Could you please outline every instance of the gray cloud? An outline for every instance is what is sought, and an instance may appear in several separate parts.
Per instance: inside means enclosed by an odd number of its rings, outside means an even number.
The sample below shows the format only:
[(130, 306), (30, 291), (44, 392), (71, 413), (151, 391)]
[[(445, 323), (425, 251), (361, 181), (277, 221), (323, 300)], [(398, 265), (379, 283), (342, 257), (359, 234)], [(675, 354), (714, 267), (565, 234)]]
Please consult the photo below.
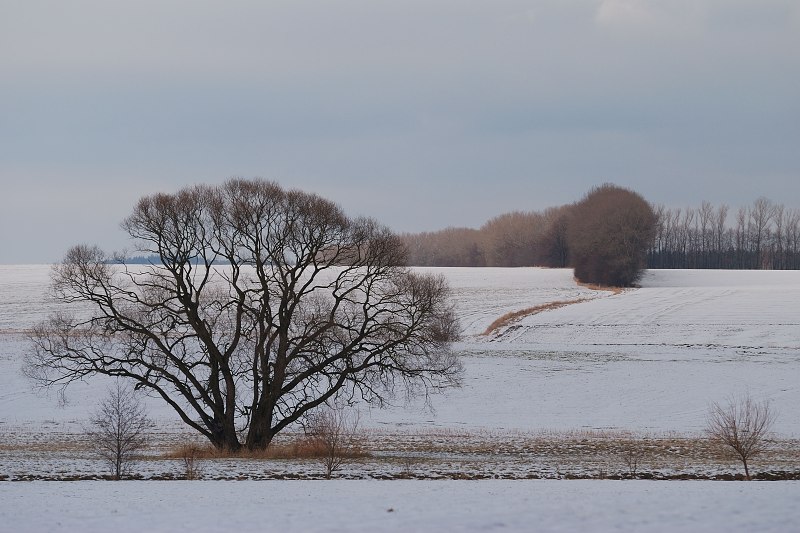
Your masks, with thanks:
[(45, 1), (5, 2), (0, 20), (0, 182), (0, 262), (55, 261), (71, 243), (89, 241), (114, 249), (126, 244), (117, 226), (140, 195), (199, 182), (219, 182), (233, 175), (265, 177), (315, 191), (342, 203), (349, 212), (375, 216), (399, 230), (434, 229), (449, 225), (479, 225), (489, 217), (514, 209), (537, 209), (578, 199), (590, 186), (609, 180), (636, 189), (653, 202), (681, 206), (707, 200), (741, 205), (763, 195), (791, 204), (800, 196), (800, 54), (800, 5), (790, 0), (580, 0), (464, 2), (439, 0), (395, 2), (367, 1), (171, 2)]

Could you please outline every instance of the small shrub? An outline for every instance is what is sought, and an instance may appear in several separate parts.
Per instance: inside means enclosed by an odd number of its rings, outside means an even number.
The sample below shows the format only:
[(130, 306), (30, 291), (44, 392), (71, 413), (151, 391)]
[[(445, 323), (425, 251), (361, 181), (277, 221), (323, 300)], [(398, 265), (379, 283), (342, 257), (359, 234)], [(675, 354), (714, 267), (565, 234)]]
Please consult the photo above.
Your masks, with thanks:
[(109, 464), (113, 479), (118, 480), (125, 474), (147, 443), (146, 429), (150, 424), (146, 411), (134, 389), (121, 385), (118, 380), (116, 385), (109, 389), (107, 397), (100, 404), (90, 419), (91, 428), (88, 434), (90, 442), (96, 449), (101, 458)]
[(738, 397), (731, 397), (725, 405), (721, 405), (715, 402), (711, 405), (707, 419), (706, 432), (710, 439), (727, 449), (743, 463), (746, 480), (751, 479), (748, 465), (748, 461), (763, 451), (768, 436), (774, 423), (775, 415), (767, 401), (757, 402), (752, 399), (748, 393)]
[(326, 407), (312, 414), (307, 421), (306, 430), (309, 440), (321, 453), (319, 457), (325, 468), (325, 479), (330, 479), (333, 473), (341, 468), (348, 460), (361, 455), (360, 450), (362, 438), (359, 431), (359, 418), (358, 413), (350, 412), (340, 408)]
[(628, 468), (628, 473), (632, 476), (636, 476), (637, 470), (644, 455), (644, 451), (636, 442), (628, 441), (622, 445), (620, 456), (624, 464)]
[(184, 469), (184, 475), (187, 480), (192, 480), (199, 479), (202, 474), (202, 470), (199, 465), (199, 460), (204, 454), (204, 450), (198, 444), (189, 444), (181, 447), (179, 450), (180, 457), (183, 463)]
[(401, 463), (402, 467), (401, 474), (407, 477), (411, 476), (414, 470), (417, 466), (418, 458), (410, 455), (407, 455), (402, 458)]

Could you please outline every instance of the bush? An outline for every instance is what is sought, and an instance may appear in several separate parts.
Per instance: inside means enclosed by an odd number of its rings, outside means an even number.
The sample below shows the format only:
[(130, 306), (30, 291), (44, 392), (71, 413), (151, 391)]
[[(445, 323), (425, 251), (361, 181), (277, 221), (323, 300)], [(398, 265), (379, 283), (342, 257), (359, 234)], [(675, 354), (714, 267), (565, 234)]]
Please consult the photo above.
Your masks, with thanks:
[(205, 450), (200, 446), (196, 444), (189, 444), (180, 447), (178, 453), (182, 461), (184, 468), (184, 475), (187, 480), (194, 480), (199, 479), (202, 475), (202, 470), (199, 464), (199, 460), (204, 454)]
[(325, 407), (314, 412), (309, 418), (306, 429), (310, 441), (316, 444), (321, 453), (319, 457), (325, 468), (325, 479), (330, 479), (333, 472), (338, 471), (347, 460), (361, 455), (359, 450), (361, 442), (359, 428), (359, 418), (357, 413), (348, 412), (340, 408)]
[(763, 451), (767, 437), (774, 423), (775, 415), (772, 411), (768, 402), (755, 402), (749, 394), (738, 397), (732, 397), (725, 406), (714, 402), (709, 410), (706, 427), (706, 432), (710, 439), (720, 444), (742, 462), (745, 470), (745, 476), (747, 480), (751, 479), (748, 463), (750, 459)]
[(631, 286), (640, 279), (646, 264), (646, 253), (652, 243), (656, 227), (657, 218), (651, 206), (637, 193), (614, 185), (606, 184), (593, 190), (571, 210), (566, 235), (571, 264), (574, 268), (575, 276), (580, 282), (622, 287)]
[(100, 455), (110, 466), (113, 479), (118, 480), (125, 474), (147, 443), (146, 429), (150, 423), (145, 410), (135, 391), (117, 382), (108, 392), (108, 396), (102, 401), (90, 420), (92, 428), (89, 432), (90, 441)]

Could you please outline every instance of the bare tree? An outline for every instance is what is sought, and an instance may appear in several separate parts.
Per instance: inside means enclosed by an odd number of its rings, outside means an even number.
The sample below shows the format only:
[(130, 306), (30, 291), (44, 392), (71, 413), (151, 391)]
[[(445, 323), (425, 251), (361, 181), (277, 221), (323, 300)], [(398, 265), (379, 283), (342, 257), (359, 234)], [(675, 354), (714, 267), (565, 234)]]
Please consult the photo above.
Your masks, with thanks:
[(788, 268), (796, 269), (800, 269), (800, 209), (793, 209), (788, 212), (785, 232), (786, 250), (789, 255)]
[(628, 469), (629, 476), (635, 477), (638, 469), (645, 455), (643, 446), (634, 440), (623, 442), (620, 452), (621, 459)]
[(775, 206), (771, 201), (761, 196), (754, 202), (753, 207), (749, 213), (748, 227), (749, 235), (749, 243), (751, 247), (751, 252), (754, 258), (753, 268), (758, 269), (763, 268), (763, 253), (762, 244), (769, 238), (770, 226), (774, 213)]
[(736, 259), (735, 268), (741, 269), (752, 268), (747, 260), (747, 254), (746, 250), (748, 242), (747, 220), (749, 217), (749, 209), (746, 207), (740, 207), (737, 211), (735, 219), (736, 223), (734, 231), (734, 244)]
[(763, 450), (769, 433), (774, 423), (775, 416), (767, 401), (757, 402), (752, 399), (749, 394), (738, 397), (732, 397), (724, 406), (713, 402), (707, 417), (706, 431), (709, 438), (722, 445), (742, 461), (745, 471), (746, 480), (751, 480), (748, 461)]
[(567, 231), (572, 204), (558, 207), (546, 209), (544, 215), (546, 222), (539, 244), (540, 251), (537, 255), (537, 264), (550, 267), (563, 268), (568, 265), (569, 255), (567, 236)]
[(146, 430), (150, 423), (145, 410), (135, 391), (117, 381), (114, 387), (110, 388), (107, 396), (100, 404), (90, 419), (91, 427), (89, 434), (90, 441), (100, 456), (110, 465), (113, 478), (118, 481), (125, 473), (147, 443)]
[(25, 369), (42, 386), (66, 387), (70, 383), (99, 373), (128, 379), (166, 401), (186, 423), (220, 449), (265, 449), (275, 435), (323, 404), (341, 397), (383, 404), (397, 387), (426, 395), (431, 389), (457, 384), (461, 374), (460, 360), (448, 349), (459, 332), (445, 280), (440, 276), (415, 274), (405, 267), (406, 249), (398, 237), (371, 219), (346, 217), (338, 206), (314, 194), (284, 189), (270, 181), (233, 179), (220, 186), (198, 186), (142, 198), (122, 225), (142, 255), (155, 257), (151, 265), (111, 264), (111, 258), (96, 247), (76, 246), (52, 272), (54, 296), (65, 304), (76, 304), (73, 314), (62, 311), (34, 329)]
[(709, 268), (710, 264), (710, 252), (713, 242), (713, 225), (714, 209), (711, 202), (703, 201), (698, 211), (699, 215), (698, 221), (699, 225), (700, 249), (700, 260), (698, 266), (701, 268)]
[(199, 464), (199, 460), (202, 454), (202, 450), (200, 446), (196, 444), (187, 444), (189, 445), (182, 446), (179, 451), (184, 468), (184, 475), (187, 480), (195, 480), (200, 478), (202, 474), (202, 470)]
[(694, 232), (691, 230), (695, 222), (696, 210), (688, 206), (683, 212), (683, 217), (681, 225), (679, 229), (680, 249), (683, 260), (683, 268), (689, 268), (693, 266), (690, 262), (694, 257), (695, 245)]
[(359, 414), (355, 411), (348, 411), (341, 407), (331, 407), (325, 406), (310, 415), (306, 429), (308, 436), (318, 445), (322, 452), (321, 459), (326, 471), (325, 479), (330, 479), (333, 473), (338, 470), (350, 459), (357, 454), (361, 441), (359, 433)]
[(714, 240), (715, 252), (717, 257), (714, 264), (715, 268), (723, 268), (723, 257), (725, 254), (725, 243), (726, 235), (728, 232), (726, 224), (728, 216), (729, 207), (725, 204), (723, 204), (718, 207), (714, 217)]

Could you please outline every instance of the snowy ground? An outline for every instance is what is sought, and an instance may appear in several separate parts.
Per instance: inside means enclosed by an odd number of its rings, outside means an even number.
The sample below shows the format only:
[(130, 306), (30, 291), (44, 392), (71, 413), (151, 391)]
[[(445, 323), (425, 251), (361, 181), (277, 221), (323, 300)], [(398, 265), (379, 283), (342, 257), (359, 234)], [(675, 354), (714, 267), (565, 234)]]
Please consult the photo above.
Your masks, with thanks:
[(154, 532), (183, 530), (196, 532), (235, 531), (243, 533), (253, 531), (476, 531), (707, 532), (781, 532), (798, 531), (796, 505), (800, 497), (800, 482), (760, 483), (609, 481), (332, 481), (192, 482), (41, 482), (0, 484), (0, 531)]
[[(770, 399), (778, 413), (777, 430), (783, 436), (800, 438), (800, 380), (800, 271), (652, 271), (645, 276), (641, 288), (615, 295), (576, 286), (568, 269), (427, 269), (444, 274), (453, 288), (453, 295), (465, 333), (465, 341), (458, 346), (466, 366), (464, 386), (433, 398), (434, 411), (400, 401), (395, 409), (364, 411), (362, 421), (371, 427), (394, 429), (470, 429), (496, 431), (521, 431), (593, 429), (656, 432), (699, 432), (709, 403), (747, 389), (756, 398)], [(0, 266), (0, 400), (3, 406), (0, 422), (8, 424), (80, 422), (107, 386), (102, 380), (74, 386), (68, 397), (70, 405), (55, 410), (56, 398), (34, 395), (18, 369), (25, 344), (22, 332), (46, 314), (45, 292), (49, 270), (47, 266)], [(503, 314), (550, 302), (584, 298), (588, 301), (530, 316), (486, 338), (480, 335), (490, 323)], [(175, 418), (160, 402), (152, 402), (151, 413), (165, 422)]]
[[(386, 410), (362, 409), (361, 421), (370, 434), (372, 457), (346, 467), (342, 475), (357, 478), (391, 477), (401, 473), (422, 477), (556, 477), (625, 473), (618, 446), (629, 436), (648, 443), (649, 455), (641, 466), (658, 475), (736, 473), (736, 463), (718, 458), (699, 439), (709, 403), (745, 390), (755, 397), (770, 400), (777, 414), (775, 447), (756, 464), (756, 471), (797, 471), (800, 452), (800, 272), (706, 271), (652, 271), (643, 278), (641, 288), (615, 294), (578, 287), (567, 269), (427, 269), (447, 276), (466, 337), (457, 347), (466, 367), (464, 386), (432, 397), (433, 409), (400, 400)], [(798, 483), (739, 483), (604, 481), (397, 481), (362, 481), (293, 481), (277, 486), (271, 481), (227, 483), (127, 482), (113, 486), (98, 482), (0, 483), (0, 531), (7, 523), (35, 529), (90, 528), (141, 529), (141, 522), (129, 522), (145, 506), (154, 505), (166, 531), (188, 519), (211, 530), (223, 528), (208, 506), (190, 507), (211, 497), (210, 491), (232, 494), (229, 505), (250, 508), (267, 500), (288, 509), (276, 521), (292, 529), (437, 529), (519, 529), (574, 530), (592, 521), (592, 530), (721, 530), (797, 530), (790, 510), (799, 497)], [(26, 331), (53, 306), (45, 300), (48, 266), (0, 266), (0, 478), (96, 476), (103, 468), (81, 440), (89, 411), (105, 393), (106, 382), (98, 380), (72, 387), (65, 407), (57, 407), (56, 397), (35, 395), (19, 371)], [(204, 478), (319, 477), (319, 465), (310, 462), (256, 463), (244, 461), (219, 461), (204, 464)], [(149, 401), (151, 415), (158, 423), (157, 445), (164, 448), (189, 438), (170, 411), (157, 401)], [(486, 337), (480, 334), (502, 314), (567, 299), (586, 301), (520, 319)], [(146, 477), (181, 473), (178, 462), (158, 458), (162, 450), (152, 450), (153, 457), (136, 467)], [(122, 498), (130, 503), (97, 510), (88, 501)], [(242, 530), (255, 529), (253, 513), (242, 513)], [(352, 515), (359, 497), (371, 507), (356, 519)], [(53, 507), (44, 511), (30, 503), (42, 499), (53, 500)], [(253, 496), (236, 500), (239, 490)]]
[[(728, 271), (650, 271), (639, 288), (616, 295), (576, 287), (569, 270), (511, 269), (439, 269), (450, 279), (468, 337), (460, 348), (467, 361), (466, 385), (435, 401), (435, 413), (427, 414), (407, 408), (372, 413), (375, 424), (433, 425), (448, 428), (479, 427), (506, 430), (555, 429), (608, 429), (695, 432), (701, 431), (709, 403), (746, 390), (756, 397), (770, 400), (778, 413), (777, 431), (787, 436), (800, 436), (800, 418), (794, 416), (800, 406), (800, 272)], [(505, 313), (547, 302), (595, 297), (584, 302), (530, 316), (487, 338), (479, 335), (491, 321)]]

